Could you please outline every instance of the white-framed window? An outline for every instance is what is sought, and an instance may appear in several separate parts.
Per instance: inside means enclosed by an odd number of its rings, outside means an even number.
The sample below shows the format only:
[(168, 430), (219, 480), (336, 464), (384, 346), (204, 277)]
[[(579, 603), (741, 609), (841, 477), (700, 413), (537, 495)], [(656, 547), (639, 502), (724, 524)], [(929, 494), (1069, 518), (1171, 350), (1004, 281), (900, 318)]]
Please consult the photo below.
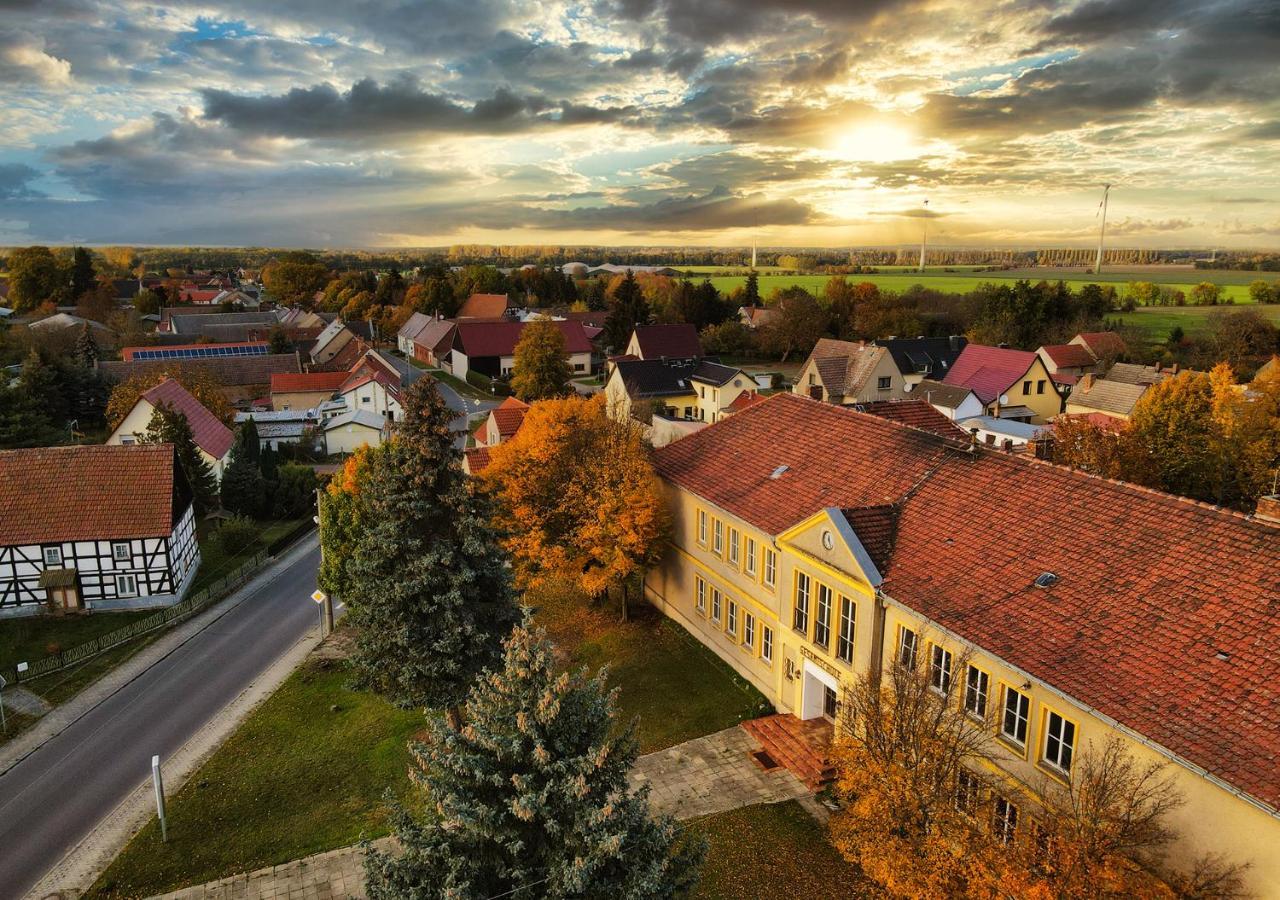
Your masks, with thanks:
[(1029, 714), (1029, 697), (1014, 688), (1006, 686), (1004, 692), (1003, 714), (1001, 724), (1001, 734), (1007, 739), (1021, 746), (1026, 744)]
[(754, 576), (757, 574), (756, 549), (756, 542), (752, 537), (745, 538), (744, 559), (744, 571), (748, 574)]
[(715, 588), (711, 588), (711, 609), (712, 613), (711, 617), (713, 622), (720, 622), (721, 618), (721, 595), (719, 590)]
[(715, 554), (721, 555), (723, 551), (724, 537), (724, 529), (723, 522), (716, 518), (713, 522), (713, 542), (712, 549)]
[(981, 796), (981, 788), (979, 780), (976, 775), (965, 769), (961, 769), (957, 775), (955, 805), (957, 810), (971, 817), (976, 814)]
[(737, 632), (737, 604), (730, 600), (727, 605), (727, 610), (726, 631), (731, 635), (736, 636)]
[(744, 612), (743, 619), (743, 623), (742, 644), (749, 648), (754, 647), (755, 635), (755, 619), (754, 615), (748, 612)]
[(697, 542), (705, 546), (707, 542), (708, 534), (708, 515), (706, 511), (700, 509), (697, 513)]
[(62, 562), (62, 553), (60, 547), (53, 546), (43, 547), (43, 557), (45, 566), (61, 566)]
[(878, 390), (889, 390), (891, 387), (891, 377), (887, 376), (880, 376), (877, 385)]
[(1019, 813), (1018, 807), (1004, 797), (997, 797), (994, 806), (993, 832), (1002, 843), (1008, 843), (1013, 840), (1018, 825)]
[(952, 678), (952, 653), (939, 645), (933, 644), (931, 648), (930, 661), (930, 684), (933, 689), (944, 695), (949, 694)]
[(909, 669), (914, 669), (917, 661), (917, 635), (915, 631), (904, 627), (900, 627), (898, 636), (897, 659), (898, 664)]
[(122, 597), (132, 597), (137, 595), (137, 588), (136, 577), (131, 574), (116, 574), (115, 579), (117, 596)]
[(765, 547), (763, 552), (764, 560), (763, 580), (764, 584), (772, 588), (776, 586), (776, 580), (777, 558), (776, 552), (770, 547)]
[(817, 600), (815, 611), (813, 639), (814, 643), (824, 648), (829, 647), (830, 635), (830, 620), (832, 604), (832, 591), (826, 584), (818, 583)]
[(706, 594), (707, 586), (705, 581), (700, 577), (695, 577), (695, 597), (696, 609), (699, 614), (706, 615)]
[(836, 654), (837, 658), (847, 663), (852, 663), (856, 622), (856, 607), (852, 599), (841, 596), (840, 601), (840, 615), (837, 635)]
[(772, 663), (773, 653), (773, 631), (771, 627), (767, 625), (761, 625), (761, 658), (768, 663)]
[(987, 673), (973, 665), (969, 665), (966, 676), (966, 684), (964, 704), (966, 712), (979, 719), (986, 719), (987, 709), (989, 686), (989, 677)]
[(1076, 725), (1050, 709), (1047, 715), (1044, 752), (1043, 757), (1044, 762), (1065, 773), (1070, 773), (1076, 737)]
[(133, 445), (137, 442), (133, 435), (121, 435), (120, 440), (121, 445), (130, 446), (128, 445)]
[(730, 563), (737, 565), (739, 560), (739, 547), (740, 539), (739, 532), (735, 529), (729, 529), (728, 558)]
[(128, 543), (112, 543), (113, 560), (119, 562), (128, 562), (131, 558), (131, 551)]
[(808, 575), (802, 572), (796, 572), (796, 584), (793, 613), (793, 627), (797, 632), (807, 635), (809, 620), (809, 608), (811, 585), (811, 581)]

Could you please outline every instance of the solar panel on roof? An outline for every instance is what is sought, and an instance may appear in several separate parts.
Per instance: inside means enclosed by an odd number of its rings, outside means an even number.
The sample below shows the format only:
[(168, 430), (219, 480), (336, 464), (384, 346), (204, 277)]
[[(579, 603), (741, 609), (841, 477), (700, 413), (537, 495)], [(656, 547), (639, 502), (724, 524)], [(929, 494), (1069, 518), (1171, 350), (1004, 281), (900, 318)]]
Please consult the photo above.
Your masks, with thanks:
[(132, 351), (132, 357), (135, 360), (191, 359), (259, 356), (268, 354), (270, 348), (265, 342), (242, 346), (221, 346), (213, 345), (179, 348), (152, 348)]

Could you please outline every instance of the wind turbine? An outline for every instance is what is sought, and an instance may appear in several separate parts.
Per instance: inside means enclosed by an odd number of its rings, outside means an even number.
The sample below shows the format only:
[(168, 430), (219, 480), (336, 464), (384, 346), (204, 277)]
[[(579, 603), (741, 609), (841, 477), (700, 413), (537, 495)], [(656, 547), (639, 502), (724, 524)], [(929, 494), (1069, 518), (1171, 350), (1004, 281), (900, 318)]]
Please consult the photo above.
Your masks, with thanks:
[(1101, 221), (1098, 247), (1094, 270), (1094, 276), (1100, 275), (1103, 262), (1106, 219), (1110, 189), (1112, 185), (1108, 183), (1104, 187), (1104, 193), (1097, 212), (1095, 218), (1101, 217)]
[(753, 209), (753, 224), (752, 241), (751, 264), (751, 270), (756, 270), (757, 266), (757, 249), (756, 245), (758, 225), (758, 209)]
[(924, 209), (924, 214), (922, 217), (922, 236), (918, 269), (920, 273), (924, 273), (925, 265), (927, 238), (928, 206), (929, 200), (925, 199), (923, 203)]

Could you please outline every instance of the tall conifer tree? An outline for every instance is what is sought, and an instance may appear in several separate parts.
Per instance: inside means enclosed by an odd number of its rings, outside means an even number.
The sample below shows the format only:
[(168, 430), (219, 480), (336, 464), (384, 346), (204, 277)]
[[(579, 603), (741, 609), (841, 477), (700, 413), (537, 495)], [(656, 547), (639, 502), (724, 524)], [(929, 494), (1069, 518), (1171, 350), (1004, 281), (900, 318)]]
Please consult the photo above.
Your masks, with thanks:
[(397, 807), (393, 820), (402, 851), (399, 855), (370, 852), (365, 865), (370, 900), (400, 900), (407, 897), (476, 900), (498, 897), (648, 900), (678, 896), (692, 887), (705, 846), (678, 840), (676, 824), (668, 818), (651, 818), (646, 788), (632, 791), (627, 776), (638, 755), (633, 726), (615, 730), (614, 694), (605, 688), (603, 675), (558, 672), (551, 645), (541, 631), (517, 629), (505, 645), (504, 666), (476, 683), (466, 703), (467, 726), (460, 730), (439, 719), (429, 719), (425, 740), (413, 746), (413, 777), (423, 796), (413, 805), (420, 813)]

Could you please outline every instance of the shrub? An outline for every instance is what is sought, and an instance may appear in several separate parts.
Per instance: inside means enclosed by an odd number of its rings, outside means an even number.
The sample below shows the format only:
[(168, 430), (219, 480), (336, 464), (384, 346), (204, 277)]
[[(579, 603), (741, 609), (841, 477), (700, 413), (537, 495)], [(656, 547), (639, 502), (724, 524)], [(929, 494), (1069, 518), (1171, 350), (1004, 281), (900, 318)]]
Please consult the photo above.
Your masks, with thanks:
[(258, 536), (258, 525), (247, 516), (237, 515), (223, 522), (216, 534), (219, 546), (226, 555), (232, 556), (237, 554), (254, 543)]
[(274, 515), (279, 518), (294, 518), (313, 514), (315, 505), (315, 491), (318, 486), (318, 480), (314, 470), (307, 466), (294, 463), (286, 463), (278, 468), (274, 499)]

